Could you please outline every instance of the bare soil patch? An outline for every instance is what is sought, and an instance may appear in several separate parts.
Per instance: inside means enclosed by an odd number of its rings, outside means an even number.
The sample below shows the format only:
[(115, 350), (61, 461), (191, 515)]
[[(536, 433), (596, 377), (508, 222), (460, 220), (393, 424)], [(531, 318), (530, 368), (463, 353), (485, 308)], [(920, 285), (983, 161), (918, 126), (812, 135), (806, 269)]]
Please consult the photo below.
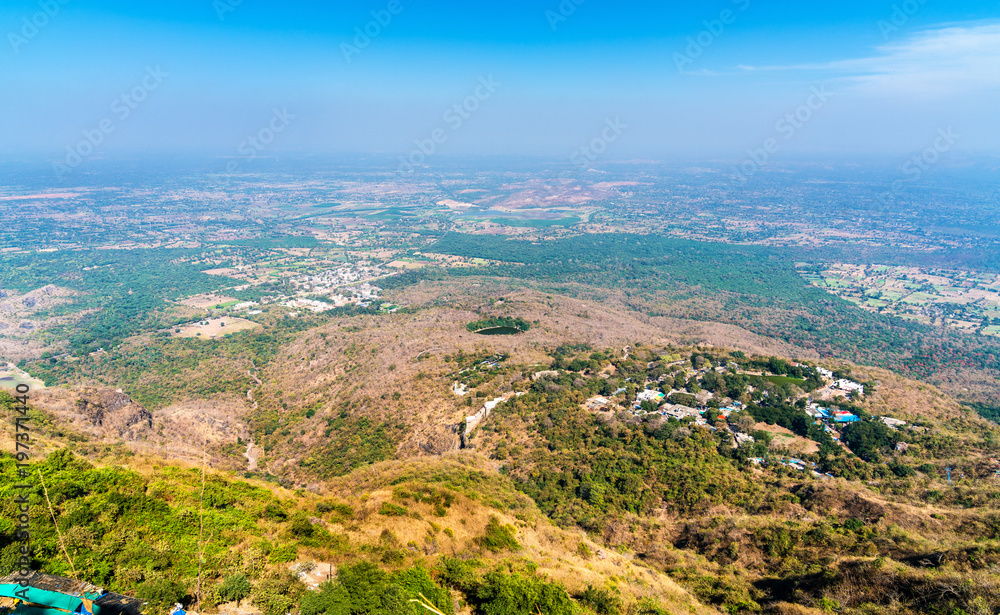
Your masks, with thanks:
[(175, 327), (171, 330), (173, 337), (200, 337), (210, 339), (243, 331), (259, 329), (261, 325), (248, 320), (237, 318), (226, 317), (205, 320), (183, 326)]
[(197, 295), (183, 299), (180, 303), (187, 306), (201, 309), (214, 307), (217, 305), (229, 302), (236, 301), (237, 299), (223, 295), (219, 295), (210, 293)]
[(774, 435), (772, 446), (779, 446), (800, 454), (809, 454), (819, 452), (819, 447), (817, 443), (811, 440), (801, 437), (786, 428), (775, 425), (770, 425), (766, 423), (758, 423), (755, 427), (756, 430), (765, 431)]

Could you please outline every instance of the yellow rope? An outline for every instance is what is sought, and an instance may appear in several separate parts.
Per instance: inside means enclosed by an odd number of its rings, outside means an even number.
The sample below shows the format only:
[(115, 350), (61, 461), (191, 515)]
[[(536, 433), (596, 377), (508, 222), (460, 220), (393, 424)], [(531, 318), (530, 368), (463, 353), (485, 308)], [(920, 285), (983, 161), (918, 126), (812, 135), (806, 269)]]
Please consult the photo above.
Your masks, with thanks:
[(45, 482), (40, 469), (37, 469), (39, 475), (52, 520), (64, 554), (71, 568), (73, 579), (79, 581), (72, 558), (70, 556), (64, 542), (63, 537), (58, 527), (53, 507), (51, 503)]
[(412, 599), (408, 601), (411, 603), (415, 603), (420, 606), (427, 610), (436, 615), (444, 615), (441, 611), (434, 606), (422, 593), (419, 593), (420, 599)]
[(198, 576), (196, 596), (197, 596), (197, 611), (201, 613), (201, 585), (203, 558), (203, 544), (204, 522), (204, 499), (206, 480), (206, 471), (205, 467), (206, 461), (206, 452), (203, 447), (202, 482), (199, 516), (200, 518), (199, 541), (199, 557)]

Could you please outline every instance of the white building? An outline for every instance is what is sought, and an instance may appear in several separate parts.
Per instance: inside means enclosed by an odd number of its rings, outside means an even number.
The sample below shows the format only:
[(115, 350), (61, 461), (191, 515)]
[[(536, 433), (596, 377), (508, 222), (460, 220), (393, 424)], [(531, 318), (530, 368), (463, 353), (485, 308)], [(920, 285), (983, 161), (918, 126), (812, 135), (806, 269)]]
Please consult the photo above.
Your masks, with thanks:
[(857, 392), (863, 395), (864, 393), (864, 386), (851, 380), (843, 379), (833, 382), (832, 388), (841, 390), (847, 392)]
[(664, 399), (665, 395), (659, 391), (651, 389), (647, 389), (639, 393), (636, 398), (638, 402), (648, 401), (650, 402), (657, 403)]
[(741, 445), (745, 443), (749, 443), (751, 444), (755, 442), (755, 438), (747, 434), (741, 433), (734, 433), (734, 439), (736, 444)]

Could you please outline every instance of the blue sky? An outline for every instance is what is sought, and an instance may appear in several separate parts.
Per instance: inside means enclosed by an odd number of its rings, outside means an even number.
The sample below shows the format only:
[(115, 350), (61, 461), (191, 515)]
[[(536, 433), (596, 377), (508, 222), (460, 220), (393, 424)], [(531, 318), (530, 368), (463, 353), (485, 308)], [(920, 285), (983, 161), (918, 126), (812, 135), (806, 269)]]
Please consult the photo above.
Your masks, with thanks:
[[(76, 0), (0, 1), (0, 80), (0, 154), (59, 158), (88, 134), (109, 127), (95, 148), (99, 154), (182, 151), (234, 156), (273, 122), (276, 110), (286, 119), (259, 154), (369, 152), (410, 153), (437, 134), (434, 151), (444, 154), (528, 154), (567, 158), (602, 136), (609, 121), (627, 127), (601, 147), (600, 158), (743, 157), (774, 139), (776, 156), (882, 154), (896, 156), (930, 146), (941, 128), (962, 135), (955, 148), (970, 154), (996, 154), (1000, 144), (1000, 122), (995, 111), (1000, 92), (1000, 6), (998, 0), (810, 3), (758, 0), (723, 0), (703, 2), (610, 2), (606, 0), (492, 1), (370, 0), (350, 3), (255, 0), (179, 0), (170, 4)], [(142, 101), (128, 104), (125, 118), (121, 101), (137, 88)], [(356, 27), (378, 35), (356, 41)]]

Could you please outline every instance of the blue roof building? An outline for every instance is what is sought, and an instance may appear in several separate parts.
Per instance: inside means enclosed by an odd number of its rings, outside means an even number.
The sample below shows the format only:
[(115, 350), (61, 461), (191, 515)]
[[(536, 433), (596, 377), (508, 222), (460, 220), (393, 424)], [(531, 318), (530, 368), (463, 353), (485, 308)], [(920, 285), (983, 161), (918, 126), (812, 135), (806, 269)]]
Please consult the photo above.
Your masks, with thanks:
[(849, 413), (844, 413), (835, 415), (833, 420), (837, 423), (852, 423), (860, 421), (859, 417), (853, 414)]

